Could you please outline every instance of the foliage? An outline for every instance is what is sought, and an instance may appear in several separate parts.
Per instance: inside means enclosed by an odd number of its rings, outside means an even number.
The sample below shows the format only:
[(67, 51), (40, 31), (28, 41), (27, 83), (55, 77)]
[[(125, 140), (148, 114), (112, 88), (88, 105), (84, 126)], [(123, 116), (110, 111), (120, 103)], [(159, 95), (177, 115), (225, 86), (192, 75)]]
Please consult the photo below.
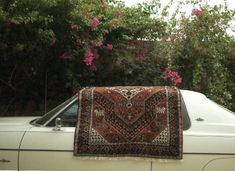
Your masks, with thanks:
[[(209, 1), (204, 1), (191, 0), (187, 1), (178, 1), (178, 4), (173, 4), (177, 6), (176, 11), (172, 14), (169, 13), (173, 1), (164, 7), (159, 16), (165, 21), (167, 20), (168, 24), (164, 35), (159, 43), (159, 48), (157, 49), (158, 59), (165, 59), (166, 65), (165, 67), (171, 68), (178, 71), (183, 80), (179, 87), (184, 89), (195, 90), (203, 93), (213, 100), (231, 109), (235, 110), (235, 90), (234, 92), (235, 82), (234, 70), (235, 66), (234, 59), (235, 39), (227, 34), (227, 30), (233, 28), (230, 21), (234, 20), (235, 12), (234, 10), (229, 10), (227, 4), (221, 5), (210, 6)], [(187, 14), (182, 10), (184, 6), (192, 7), (192, 14)], [(152, 7), (157, 2), (152, 0), (148, 6)], [(152, 14), (156, 15), (153, 10)]]
[[(42, 110), (45, 103), (50, 107), (72, 95), (75, 88), (84, 86), (125, 85), (176, 85), (182, 88), (196, 90), (204, 93), (214, 100), (228, 107), (232, 107), (235, 91), (234, 69), (235, 45), (234, 39), (226, 34), (226, 29), (230, 27), (229, 22), (234, 16), (234, 11), (229, 10), (226, 5), (210, 7), (206, 2), (199, 2), (195, 0), (179, 2), (174, 14), (170, 16), (169, 9), (174, 5), (173, 1), (164, 7), (161, 6), (160, 0), (154, 0), (149, 3), (144, 3), (131, 8), (127, 7), (119, 0), (101, 0), (97, 1), (87, 0), (0, 0), (0, 76), (0, 106), (3, 112), (18, 114), (15, 112)], [(191, 15), (187, 16), (180, 9), (187, 3), (195, 5)]]
[[(164, 29), (164, 23), (150, 17), (149, 14), (142, 12), (140, 8), (127, 8), (121, 3), (113, 0), (110, 5), (106, 0), (97, 1), (89, 0), (24, 0), (0, 0), (0, 49), (1, 57), (0, 61), (1, 73), (0, 81), (1, 105), (4, 111), (25, 111), (32, 106), (36, 105), (34, 108), (41, 110), (45, 100), (49, 104), (55, 100), (58, 102), (71, 95), (74, 88), (83, 86), (96, 85), (123, 84), (124, 77), (129, 78), (132, 68), (126, 69), (121, 69), (119, 74), (119, 70), (116, 64), (119, 60), (127, 66), (139, 57), (143, 60), (146, 56), (147, 52), (144, 46), (138, 47), (136, 43), (140, 40), (149, 38), (156, 39), (162, 36)], [(115, 76), (120, 74), (120, 78)]]
[(193, 2), (199, 7), (192, 9), (192, 15), (188, 17), (181, 16), (179, 20), (180, 24), (175, 28), (173, 36), (171, 33), (171, 38), (173, 42), (170, 46), (171, 47), (170, 64), (176, 67), (180, 70), (180, 74), (183, 76), (184, 82), (181, 86), (187, 89), (191, 89), (205, 93), (208, 97), (231, 109), (233, 104), (232, 100), (235, 94), (234, 89), (235, 85), (234, 78), (234, 64), (232, 64), (232, 57), (233, 59), (235, 54), (231, 55), (234, 50), (234, 38), (229, 36), (225, 31), (231, 27), (229, 23), (234, 18), (235, 12), (222, 5), (210, 7), (206, 2), (197, 3)]

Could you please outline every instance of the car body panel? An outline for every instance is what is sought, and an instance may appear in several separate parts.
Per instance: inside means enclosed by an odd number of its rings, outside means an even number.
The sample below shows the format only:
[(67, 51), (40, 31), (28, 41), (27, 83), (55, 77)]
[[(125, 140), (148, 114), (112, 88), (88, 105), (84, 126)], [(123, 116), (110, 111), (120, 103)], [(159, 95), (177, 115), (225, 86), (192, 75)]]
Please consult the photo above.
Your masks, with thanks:
[(39, 150), (68, 150), (72, 151), (73, 149), (74, 132), (75, 128), (67, 127), (63, 127), (61, 131), (54, 131), (52, 127), (34, 127), (27, 131), (21, 144), (21, 150), (32, 150), (30, 149)]
[(93, 159), (85, 160), (79, 157), (73, 156), (73, 146), (74, 134), (75, 128), (63, 127), (61, 131), (54, 131), (52, 127), (47, 128), (43, 127), (35, 127), (27, 131), (25, 135), (21, 145), (20, 156), (20, 170), (52, 170), (71, 171), (75, 170), (88, 171), (94, 170), (98, 171), (111, 170), (115, 171), (116, 170), (128, 171), (131, 168), (139, 171), (143, 171), (150, 170), (151, 165), (150, 161), (142, 160), (108, 160), (103, 157), (102, 161)]
[(132, 160), (134, 159), (127, 160), (123, 159), (119, 160), (112, 160), (104, 159), (100, 160), (92, 159), (82, 159), (78, 157), (74, 157), (72, 153), (73, 152), (25, 152), (24, 154), (24, 158), (25, 162), (29, 162), (28, 163), (24, 165), (24, 164), (20, 166), (20, 170), (37, 170), (44, 171), (48, 170), (67, 171), (108, 171), (108, 170), (115, 171), (128, 171), (132, 170), (141, 171), (147, 171), (151, 170), (151, 165), (150, 161), (140, 160)]
[[(209, 100), (203, 94), (185, 90), (180, 90), (185, 103), (191, 124), (190, 128), (183, 131), (183, 159), (181, 160), (134, 158), (132, 157), (117, 158), (98, 158), (76, 157), (73, 155), (74, 135), (75, 127), (62, 127), (60, 131), (56, 131), (53, 127), (49, 127), (44, 124), (40, 126), (36, 125), (31, 125), (30, 121), (36, 119), (31, 117), (11, 118), (0, 118), (0, 159), (10, 159), (10, 163), (0, 162), (0, 170), (3, 169), (17, 170), (19, 164), (19, 170), (66, 170), (70, 171), (77, 170), (85, 171), (96, 170), (117, 170), (162, 171), (220, 171), (235, 171), (235, 164), (235, 118), (235, 114)], [(64, 111), (61, 108), (59, 112)], [(57, 112), (56, 117), (59, 116)]]
[(183, 158), (180, 162), (172, 160), (161, 160), (153, 161), (152, 164), (152, 171), (206, 171), (204, 170), (211, 161), (217, 161), (217, 159), (223, 158), (224, 160), (220, 162), (224, 163), (223, 168), (222, 170), (221, 167), (215, 168), (217, 167), (213, 167), (214, 170), (206, 170), (209, 171), (234, 171), (234, 169), (235, 167), (230, 165), (226, 165), (230, 160), (231, 156), (227, 155), (223, 156), (219, 155), (212, 155), (206, 154), (208, 155), (196, 154), (184, 154)]
[(203, 169), (203, 171), (234, 171), (235, 165), (235, 157), (225, 156), (223, 157), (219, 157), (216, 159), (214, 159), (207, 163)]
[[(174, 170), (188, 171), (189, 169), (192, 171), (197, 171), (202, 170), (204, 166), (211, 161), (221, 158), (228, 158), (234, 155), (233, 151), (230, 150), (235, 148), (235, 138), (230, 136), (224, 136), (219, 138), (216, 136), (211, 135), (208, 137), (196, 135), (189, 131), (184, 132), (184, 151), (183, 160), (150, 159), (148, 160), (140, 158), (136, 161), (130, 158), (116, 161), (114, 160), (94, 160), (94, 158), (88, 160), (73, 156), (73, 146), (74, 128), (64, 128), (60, 131), (53, 131), (53, 128), (36, 127), (30, 129), (25, 135), (24, 139), (22, 142), (20, 154), (20, 170), (28, 170), (32, 169), (45, 170), (77, 170), (74, 168), (79, 168), (83, 170), (106, 170), (106, 165), (114, 168), (111, 170), (120, 169), (120, 166), (114, 166), (120, 164), (125, 166), (122, 170), (138, 169), (149, 170), (150, 165), (153, 170), (171, 171), (174, 167)], [(139, 165), (141, 162), (141, 168)], [(62, 164), (63, 162), (67, 165)]]
[(201, 154), (222, 154), (220, 155), (226, 154), (231, 155), (235, 155), (235, 136), (225, 136), (205, 135), (201, 135), (190, 133), (185, 133), (183, 139), (184, 137), (184, 150), (183, 148), (184, 153)]
[(36, 118), (34, 117), (4, 117), (0, 118), (0, 169), (6, 169), (17, 170), (18, 168), (18, 150), (23, 136), (26, 130), (31, 129), (29, 128), (34, 127), (28, 123), (32, 120)]
[(0, 119), (0, 137), (4, 137), (5, 138), (1, 138), (0, 145), (0, 149), (18, 149), (19, 147), (20, 142), (25, 131), (29, 130), (29, 129), (34, 126), (28, 123), (37, 117), (3, 117), (1, 118)]

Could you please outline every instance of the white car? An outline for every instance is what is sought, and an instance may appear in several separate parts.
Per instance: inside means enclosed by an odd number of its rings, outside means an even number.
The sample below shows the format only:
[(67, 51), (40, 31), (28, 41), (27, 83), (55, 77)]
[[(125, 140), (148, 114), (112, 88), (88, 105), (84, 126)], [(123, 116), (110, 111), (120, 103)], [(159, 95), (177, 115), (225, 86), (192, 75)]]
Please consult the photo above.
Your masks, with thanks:
[(74, 136), (77, 114), (77, 96), (71, 98), (48, 113), (40, 118), (32, 117), (4, 117), (0, 118), (0, 170), (35, 170), (86, 171), (99, 171), (114, 170), (128, 171), (132, 170), (139, 171), (235, 171), (235, 113), (224, 108), (210, 100), (203, 94), (191, 91), (184, 90), (180, 90), (184, 101), (183, 108), (183, 121), (184, 125), (183, 138), (183, 160), (161, 159), (138, 159), (129, 157), (127, 158), (113, 159), (102, 158), (90, 159), (73, 156), (74, 140)]

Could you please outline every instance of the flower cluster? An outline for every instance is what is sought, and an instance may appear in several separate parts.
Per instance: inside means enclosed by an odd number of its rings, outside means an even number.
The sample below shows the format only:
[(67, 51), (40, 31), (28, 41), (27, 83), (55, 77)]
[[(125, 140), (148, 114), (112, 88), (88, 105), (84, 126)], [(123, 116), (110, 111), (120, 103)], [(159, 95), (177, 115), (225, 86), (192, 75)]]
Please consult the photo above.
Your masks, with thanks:
[(202, 15), (203, 13), (204, 12), (200, 9), (194, 8), (192, 11), (192, 15), (194, 15), (198, 17)]
[[(85, 64), (89, 66), (92, 65), (94, 59), (99, 59), (100, 56), (97, 49), (94, 45), (90, 45), (89, 44), (88, 49), (85, 53), (85, 57), (84, 62), (87, 63)], [(104, 45), (103, 48), (110, 50), (114, 49), (113, 48), (113, 45), (111, 44), (106, 44), (108, 45)]]
[(113, 45), (111, 44), (107, 44), (102, 47), (109, 50), (111, 50), (113, 49)]
[(85, 61), (86, 65), (91, 66), (93, 62), (94, 59), (99, 59), (99, 57), (98, 50), (95, 48), (90, 46), (90, 48), (85, 52), (85, 56), (84, 63)]
[(91, 24), (91, 28), (94, 29), (101, 23), (99, 19), (96, 17), (95, 16), (92, 20)]
[(97, 69), (97, 68), (93, 62), (94, 59), (98, 59), (99, 57), (99, 55), (97, 49), (90, 49), (85, 52), (85, 57), (84, 61), (87, 66), (89, 66), (91, 71), (96, 71)]
[[(96, 65), (92, 62), (96, 59), (96, 60), (99, 59), (100, 56), (98, 52), (98, 49), (102, 47), (103, 48), (108, 50), (112, 50), (113, 49), (113, 45), (109, 43), (108, 43), (105, 45), (103, 45), (103, 42), (98, 39), (93, 41), (87, 45), (87, 50), (85, 52), (84, 57), (84, 61), (87, 66), (89, 66), (90, 70), (92, 71), (96, 71), (97, 69)], [(101, 22), (100, 21), (97, 17), (94, 17), (91, 22), (91, 24), (90, 26), (92, 30), (96, 29)], [(87, 34), (86, 37), (90, 36), (89, 35), (88, 31), (86, 34)]]
[(93, 53), (92, 52), (88, 50), (88, 51), (85, 52), (85, 57), (84, 62), (87, 63), (85, 64), (89, 66), (93, 64), (92, 63), (94, 59)]
[(178, 73), (178, 72), (171, 71), (170, 69), (166, 68), (165, 69), (163, 73), (163, 75), (165, 79), (169, 78), (174, 86), (175, 85), (176, 85), (181, 83), (182, 81), (182, 79)]

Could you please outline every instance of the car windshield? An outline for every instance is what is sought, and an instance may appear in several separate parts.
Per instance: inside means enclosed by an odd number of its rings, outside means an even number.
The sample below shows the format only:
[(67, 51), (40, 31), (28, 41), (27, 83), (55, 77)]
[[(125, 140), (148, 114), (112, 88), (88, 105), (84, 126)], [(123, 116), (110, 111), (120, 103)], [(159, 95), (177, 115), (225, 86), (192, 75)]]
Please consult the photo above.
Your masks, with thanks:
[(72, 102), (76, 99), (77, 95), (74, 95), (74, 96), (64, 102), (53, 109), (44, 115), (40, 118), (36, 120), (31, 124), (39, 126), (45, 125), (48, 121), (53, 119), (56, 114), (61, 112), (61, 110), (62, 110)]

